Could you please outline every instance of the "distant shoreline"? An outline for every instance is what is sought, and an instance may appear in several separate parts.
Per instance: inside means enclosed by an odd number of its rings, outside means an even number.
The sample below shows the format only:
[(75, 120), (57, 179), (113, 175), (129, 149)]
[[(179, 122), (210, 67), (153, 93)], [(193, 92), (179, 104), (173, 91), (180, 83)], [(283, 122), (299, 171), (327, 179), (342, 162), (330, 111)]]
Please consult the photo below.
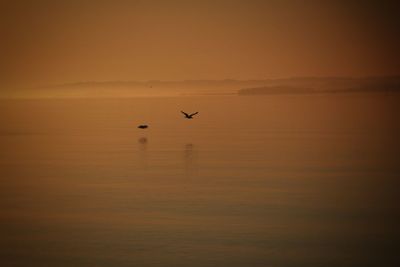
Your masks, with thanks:
[(327, 94), (350, 93), (372, 92), (376, 93), (387, 92), (400, 92), (400, 76), (378, 76), (374, 77), (355, 78), (351, 77), (301, 77), (281, 79), (251, 80), (234, 80), (230, 79), (220, 80), (194, 80), (172, 81), (124, 81), (86, 82), (70, 83), (48, 86), (24, 88), (5, 88), (0, 93), (0, 99), (17, 98), (112, 98), (135, 97), (168, 97), (237, 95), (241, 96), (258, 95), (306, 94)]
[(314, 88), (290, 87), (277, 86), (275, 87), (268, 87), (248, 88), (242, 89), (238, 91), (238, 96), (246, 96), (269, 95), (274, 95), (297, 94), (295, 95), (302, 94), (300, 95), (309, 94), (335, 94), (358, 93), (400, 93), (400, 86), (380, 87), (381, 86), (371, 87), (361, 87), (338, 89), (331, 89), (319, 90)]

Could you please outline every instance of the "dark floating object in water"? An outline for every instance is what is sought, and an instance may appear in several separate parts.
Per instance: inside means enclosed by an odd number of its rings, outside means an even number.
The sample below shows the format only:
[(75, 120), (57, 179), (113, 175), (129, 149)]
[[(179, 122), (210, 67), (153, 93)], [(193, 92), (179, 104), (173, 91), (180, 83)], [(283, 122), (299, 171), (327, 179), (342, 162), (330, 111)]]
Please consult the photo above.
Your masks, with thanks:
[(139, 125), (138, 128), (143, 129), (149, 128), (148, 127), (148, 125)]
[(184, 114), (186, 119), (192, 119), (194, 115), (198, 114), (200, 112), (196, 112), (191, 114), (186, 113), (182, 111), (180, 112)]

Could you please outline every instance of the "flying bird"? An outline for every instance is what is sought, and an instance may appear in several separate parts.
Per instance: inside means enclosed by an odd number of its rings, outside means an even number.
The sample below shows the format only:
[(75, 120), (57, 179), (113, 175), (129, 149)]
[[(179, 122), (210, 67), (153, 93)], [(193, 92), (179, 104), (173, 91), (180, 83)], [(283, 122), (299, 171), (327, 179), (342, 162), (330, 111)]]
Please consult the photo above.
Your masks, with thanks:
[(148, 125), (140, 125), (136, 128), (144, 129), (148, 128)]
[(198, 112), (197, 112), (190, 114), (186, 113), (182, 111), (180, 112), (184, 114), (186, 119), (192, 119), (194, 115), (198, 114)]

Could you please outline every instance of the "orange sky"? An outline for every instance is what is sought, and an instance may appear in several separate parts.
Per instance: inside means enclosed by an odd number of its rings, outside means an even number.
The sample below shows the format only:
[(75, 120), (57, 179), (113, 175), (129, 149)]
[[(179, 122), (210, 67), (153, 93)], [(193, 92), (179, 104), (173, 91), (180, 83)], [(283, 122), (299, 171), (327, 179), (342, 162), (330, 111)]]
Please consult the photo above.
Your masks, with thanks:
[(398, 21), (400, 10), (396, 2), (380, 1), (373, 3), (366, 1), (155, 1), (107, 1), (103, 0), (91, 1), (36, 1), (0, 0), (0, 31), (2, 39), (0, 46), (0, 85), (34, 85), (97, 80), (140, 80), (227, 79), (259, 79), (296, 76), (359, 76), (400, 74), (399, 52), (400, 42), (400, 27)]

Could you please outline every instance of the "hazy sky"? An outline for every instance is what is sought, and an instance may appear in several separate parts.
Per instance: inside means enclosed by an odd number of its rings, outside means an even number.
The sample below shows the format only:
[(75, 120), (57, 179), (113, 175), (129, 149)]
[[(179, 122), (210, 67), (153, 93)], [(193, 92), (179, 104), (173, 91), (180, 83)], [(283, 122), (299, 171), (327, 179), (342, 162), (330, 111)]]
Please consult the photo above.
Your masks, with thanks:
[(394, 1), (267, 1), (217, 1), (119, 1), (115, 0), (77, 1), (72, 0), (46, 1), (36, 1), (0, 0), (0, 31), (1, 35), (0, 52), (1, 84), (10, 85), (46, 84), (98, 80), (138, 80), (227, 79), (258, 79), (297, 76), (356, 76), (400, 74), (399, 51), (400, 44), (399, 5)]

